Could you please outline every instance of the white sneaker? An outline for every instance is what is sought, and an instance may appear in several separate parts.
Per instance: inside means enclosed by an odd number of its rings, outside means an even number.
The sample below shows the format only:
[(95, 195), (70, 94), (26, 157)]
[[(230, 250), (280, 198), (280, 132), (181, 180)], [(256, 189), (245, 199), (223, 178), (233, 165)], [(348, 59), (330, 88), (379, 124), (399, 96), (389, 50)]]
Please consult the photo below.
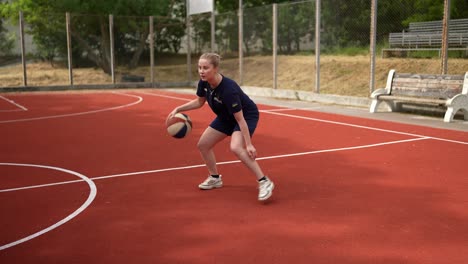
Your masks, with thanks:
[(215, 178), (210, 175), (204, 182), (199, 185), (199, 188), (203, 190), (209, 190), (215, 188), (219, 188), (223, 186), (223, 183), (220, 174), (219, 178)]
[(264, 201), (271, 197), (274, 188), (274, 184), (271, 180), (267, 178), (268, 179), (259, 182), (259, 191), (258, 200), (260, 201)]

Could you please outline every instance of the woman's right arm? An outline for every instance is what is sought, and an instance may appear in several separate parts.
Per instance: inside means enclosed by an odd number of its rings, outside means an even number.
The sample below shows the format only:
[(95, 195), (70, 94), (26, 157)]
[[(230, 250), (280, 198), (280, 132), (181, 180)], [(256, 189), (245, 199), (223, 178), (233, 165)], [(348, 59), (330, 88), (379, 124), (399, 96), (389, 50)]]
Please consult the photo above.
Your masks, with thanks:
[(200, 108), (205, 104), (206, 100), (206, 98), (204, 97), (197, 97), (197, 98), (184, 104), (177, 107), (168, 115), (168, 119), (173, 117), (177, 113), (191, 110)]

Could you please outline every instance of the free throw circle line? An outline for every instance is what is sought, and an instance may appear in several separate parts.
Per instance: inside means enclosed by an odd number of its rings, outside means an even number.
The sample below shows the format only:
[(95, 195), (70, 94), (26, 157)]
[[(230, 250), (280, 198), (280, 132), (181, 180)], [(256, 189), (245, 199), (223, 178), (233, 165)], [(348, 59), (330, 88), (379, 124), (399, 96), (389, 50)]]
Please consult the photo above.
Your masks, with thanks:
[(0, 95), (0, 99), (2, 99), (17, 107), (18, 108), (14, 111), (25, 111), (29, 110), (25, 107), (5, 97)]
[(131, 97), (138, 98), (138, 100), (134, 102), (128, 104), (107, 108), (90, 111), (67, 114), (57, 115), (39, 117), (31, 118), (20, 119), (10, 120), (0, 121), (0, 124), (5, 123), (10, 123), (27, 121), (42, 120), (47, 119), (58, 118), (76, 116), (90, 114), (101, 112), (114, 110), (132, 106), (139, 103), (143, 101), (143, 98), (139, 96), (135, 95), (127, 94), (123, 93), (113, 92), (113, 93)]
[(84, 181), (89, 185), (90, 191), (89, 195), (87, 199), (79, 208), (69, 215), (58, 222), (42, 230), (23, 238), (4, 245), (0, 245), (0, 251), (17, 245), (26, 242), (46, 233), (64, 224), (74, 218), (88, 207), (92, 202), (96, 196), (97, 190), (96, 186), (92, 180), (85, 176), (77, 172), (57, 167), (48, 166), (32, 164), (8, 163), (0, 163), (0, 166), (16, 166), (31, 167), (47, 169), (60, 171), (65, 173), (74, 175), (80, 178)]

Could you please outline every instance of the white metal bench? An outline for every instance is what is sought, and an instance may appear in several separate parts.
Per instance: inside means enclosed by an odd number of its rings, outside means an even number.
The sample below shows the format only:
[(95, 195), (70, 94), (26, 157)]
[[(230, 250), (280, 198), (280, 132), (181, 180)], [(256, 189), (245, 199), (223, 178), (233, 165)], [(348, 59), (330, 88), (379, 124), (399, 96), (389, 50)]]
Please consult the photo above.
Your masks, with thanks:
[(464, 120), (468, 120), (468, 71), (463, 75), (449, 75), (398, 73), (392, 69), (388, 75), (386, 87), (374, 91), (371, 95), (372, 102), (370, 108), (370, 113), (376, 113), (381, 102), (386, 102), (392, 111), (397, 111), (397, 102), (408, 102), (418, 104), (440, 105), (447, 108), (444, 117), (444, 122), (451, 122), (454, 116), (458, 111), (462, 111), (464, 115)]

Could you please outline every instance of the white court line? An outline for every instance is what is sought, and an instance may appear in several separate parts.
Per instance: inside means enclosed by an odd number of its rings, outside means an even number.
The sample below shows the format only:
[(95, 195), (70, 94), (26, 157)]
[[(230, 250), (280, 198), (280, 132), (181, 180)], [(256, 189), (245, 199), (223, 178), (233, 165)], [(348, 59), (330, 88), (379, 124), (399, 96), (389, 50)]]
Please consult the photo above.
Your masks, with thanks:
[(261, 110), (259, 111), (262, 112), (266, 113), (275, 112), (291, 111), (296, 110), (311, 110), (308, 108), (301, 108), (303, 109), (297, 108), (279, 108), (277, 109)]
[[(59, 182), (54, 183), (37, 185), (21, 187), (16, 188), (6, 189), (0, 190), (0, 193), (4, 192), (8, 192), (15, 191), (31, 189), (38, 188), (53, 186), (69, 184), (74, 183), (82, 182), (84, 180), (75, 180), (71, 181), (67, 181)], [(1, 162), (0, 164), (1, 166)]]
[(135, 105), (143, 101), (143, 98), (139, 96), (129, 94), (114, 92), (113, 93), (130, 97), (138, 98), (138, 100), (134, 102), (128, 104), (107, 108), (90, 111), (58, 115), (47, 116), (32, 118), (18, 119), (12, 120), (0, 121), (0, 124), (5, 123), (9, 123), (27, 121), (40, 120), (56, 118), (69, 117), (82, 115), (91, 114), (107, 111), (115, 110)]
[(26, 110), (18, 109), (13, 109), (11, 110), (0, 110), (1, 113), (8, 112), (20, 112), (21, 111), (22, 112)]
[[(302, 116), (280, 113), (278, 112), (297, 110), (311, 110), (308, 108), (297, 108), (281, 107), (281, 108), (269, 110), (262, 110), (259, 112), (270, 114), (283, 116), (302, 119), (315, 121), (340, 125), (353, 127), (390, 133), (410, 136), (426, 138), (430, 138), (435, 140), (453, 143), (459, 144), (468, 145), (468, 142), (453, 140), (444, 138), (434, 137), (398, 131), (378, 128), (366, 126), (357, 125), (348, 123), (332, 121), (328, 120), (306, 117)], [(190, 101), (190, 99), (183, 98), (174, 96), (160, 95), (151, 93), (139, 92), (145, 94), (179, 100)]]
[[(335, 152), (342, 151), (359, 149), (375, 147), (393, 144), (403, 143), (428, 139), (424, 137), (422, 138), (417, 138), (402, 140), (386, 142), (372, 144), (340, 148), (320, 150), (304, 152), (295, 153), (279, 155), (272, 156), (262, 157), (257, 158), (256, 160), (266, 160), (292, 157), (323, 153), (330, 152)], [(197, 164), (199, 165), (194, 165), (179, 167), (170, 168), (162, 169), (147, 171), (126, 173), (95, 177), (90, 179), (97, 180), (111, 178), (130, 176), (144, 174), (153, 173), (157, 173), (169, 171), (183, 170), (188, 169), (204, 167), (207, 165), (205, 164)], [(218, 162), (217, 165), (225, 165), (229, 164), (240, 163), (240, 160), (231, 160), (233, 161)]]
[(168, 98), (173, 99), (185, 101), (191, 101), (194, 99), (190, 99), (178, 97), (165, 95), (152, 93), (139, 91), (136, 93), (143, 94), (152, 96)]
[(79, 208), (69, 215), (58, 222), (46, 228), (28, 236), (10, 243), (4, 245), (0, 245), (0, 251), (17, 245), (26, 242), (46, 233), (64, 224), (74, 218), (88, 207), (92, 202), (96, 196), (97, 190), (96, 186), (92, 180), (85, 176), (77, 172), (61, 168), (49, 166), (30, 164), (6, 163), (0, 163), (0, 166), (15, 166), (32, 167), (48, 169), (60, 171), (65, 173), (74, 175), (82, 179), (80, 182), (85, 181), (88, 185), (90, 189), (90, 192), (87, 199)]
[[(21, 109), (20, 111), (23, 110), (21, 111), (26, 111), (29, 110), (25, 107), (15, 102), (14, 101), (0, 95), (0, 98), (12, 104)], [(19, 110), (15, 110), (13, 111), (17, 111)], [(6, 110), (1, 111), (3, 112)]]
[[(419, 138), (414, 138), (410, 139), (393, 141), (363, 145), (331, 149), (328, 149), (312, 151), (286, 154), (271, 156), (257, 158), (257, 160), (266, 160), (292, 157), (316, 154), (331, 152), (343, 151), (360, 149), (383, 146), (387, 145), (404, 143), (422, 140), (431, 139), (428, 137), (423, 137)], [(164, 172), (190, 169), (203, 167), (207, 166), (204, 164), (196, 164), (198, 165), (193, 165), (160, 169), (145, 171), (108, 175), (104, 176), (93, 177), (89, 178), (94, 181), (97, 180), (131, 176), (144, 174), (159, 173)], [(68, 181), (37, 185), (16, 188), (6, 189), (0, 190), (0, 193), (5, 192), (9, 192), (29, 189), (46, 187), (51, 186), (61, 185), (75, 183), (83, 181), (81, 180), (76, 180), (72, 181)], [(229, 164), (240, 163), (240, 160), (232, 160), (230, 161), (218, 162), (217, 165), (225, 165)]]
[(353, 124), (349, 123), (333, 121), (308, 117), (301, 116), (281, 113), (267, 110), (261, 112), (268, 113), (274, 115), (284, 116), (288, 117), (301, 119), (314, 121), (333, 124), (352, 127), (360, 128), (364, 129), (390, 133), (403, 135), (424, 138), (428, 138), (436, 140), (448, 142), (453, 143), (468, 145), (468, 142), (454, 140), (436, 137), (432, 137), (423, 135), (404, 132), (386, 129), (377, 128), (373, 127), (358, 125)]

